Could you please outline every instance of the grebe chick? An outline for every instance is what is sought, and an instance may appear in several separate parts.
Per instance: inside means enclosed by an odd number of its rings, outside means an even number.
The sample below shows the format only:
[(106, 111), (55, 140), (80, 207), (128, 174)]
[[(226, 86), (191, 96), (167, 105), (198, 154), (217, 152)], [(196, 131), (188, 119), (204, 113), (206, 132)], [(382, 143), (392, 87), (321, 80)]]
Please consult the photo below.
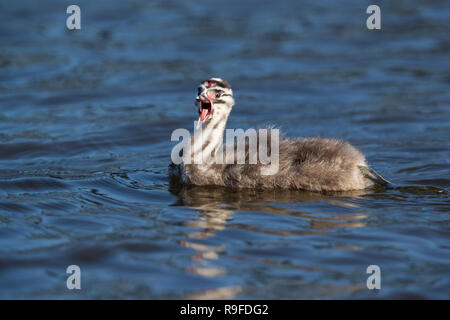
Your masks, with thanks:
[[(249, 141), (246, 142), (245, 157), (245, 164), (222, 164), (212, 161), (194, 162), (190, 163), (186, 161), (177, 165), (171, 163), (169, 171), (170, 175), (179, 178), (183, 184), (201, 185), (214, 185), (238, 188), (279, 189), (292, 189), (325, 192), (360, 190), (376, 185), (385, 185), (389, 183), (368, 166), (363, 154), (347, 142), (333, 139), (319, 138), (315, 137), (291, 139), (280, 137), (278, 153), (279, 157), (278, 170), (274, 174), (266, 175), (261, 174), (262, 163), (250, 164)], [(201, 83), (196, 100), (199, 114), (198, 124), (202, 130), (194, 134), (193, 143), (188, 144), (187, 153), (194, 158), (199, 154), (215, 156), (218, 152), (223, 150), (222, 142), (227, 120), (234, 104), (233, 92), (228, 82), (219, 78), (212, 78)], [(267, 148), (269, 155), (272, 151), (269, 136)]]

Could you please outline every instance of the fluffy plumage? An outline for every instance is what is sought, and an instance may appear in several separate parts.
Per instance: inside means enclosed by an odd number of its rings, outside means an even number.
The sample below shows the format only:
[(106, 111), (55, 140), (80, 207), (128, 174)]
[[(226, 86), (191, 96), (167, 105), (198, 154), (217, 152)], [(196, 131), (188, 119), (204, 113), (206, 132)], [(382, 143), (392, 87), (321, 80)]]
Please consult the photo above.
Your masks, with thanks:
[[(367, 166), (365, 158), (361, 152), (347, 142), (333, 139), (315, 138), (308, 138), (288, 139), (280, 136), (279, 149), (279, 171), (272, 175), (261, 175), (260, 170), (262, 164), (249, 164), (248, 141), (246, 145), (246, 159), (245, 164), (218, 164), (212, 163), (171, 165), (170, 174), (179, 177), (183, 183), (197, 185), (213, 185), (237, 188), (278, 189), (290, 189), (314, 191), (343, 191), (360, 190), (376, 184), (384, 184), (389, 183)], [(218, 148), (222, 148), (223, 133), (229, 113), (234, 103), (233, 99), (221, 102), (219, 96), (216, 103), (211, 99), (211, 114), (203, 124), (205, 138), (198, 144), (198, 148), (192, 147), (191, 153), (199, 152), (200, 146), (210, 152), (215, 153)], [(208, 90), (215, 90), (215, 81), (227, 84), (227, 93), (232, 95), (231, 88), (227, 82), (218, 78), (213, 78), (204, 82), (199, 89), (199, 96), (208, 96)], [(270, 137), (268, 137), (268, 150), (271, 150)]]

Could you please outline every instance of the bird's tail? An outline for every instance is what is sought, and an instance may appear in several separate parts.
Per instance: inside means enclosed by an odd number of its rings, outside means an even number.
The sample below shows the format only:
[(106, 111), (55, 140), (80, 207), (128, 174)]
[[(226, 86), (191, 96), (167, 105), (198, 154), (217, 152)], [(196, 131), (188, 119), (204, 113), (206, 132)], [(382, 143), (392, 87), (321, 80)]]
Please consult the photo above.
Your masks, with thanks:
[(372, 181), (376, 184), (384, 186), (390, 184), (391, 184), (391, 182), (385, 179), (374, 170), (372, 168), (365, 166), (358, 166), (363, 176), (368, 179)]

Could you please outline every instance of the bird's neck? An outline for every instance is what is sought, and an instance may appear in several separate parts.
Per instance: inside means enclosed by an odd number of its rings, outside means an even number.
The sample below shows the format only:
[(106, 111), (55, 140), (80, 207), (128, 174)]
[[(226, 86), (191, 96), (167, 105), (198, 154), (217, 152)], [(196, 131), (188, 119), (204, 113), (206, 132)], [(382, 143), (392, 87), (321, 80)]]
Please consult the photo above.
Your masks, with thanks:
[(221, 113), (218, 109), (211, 120), (205, 123), (197, 130), (195, 130), (193, 143), (192, 147), (192, 151), (191, 155), (194, 163), (200, 163), (205, 164), (209, 163), (213, 160), (216, 155), (217, 151), (222, 147), (224, 131), (227, 123), (228, 113)]

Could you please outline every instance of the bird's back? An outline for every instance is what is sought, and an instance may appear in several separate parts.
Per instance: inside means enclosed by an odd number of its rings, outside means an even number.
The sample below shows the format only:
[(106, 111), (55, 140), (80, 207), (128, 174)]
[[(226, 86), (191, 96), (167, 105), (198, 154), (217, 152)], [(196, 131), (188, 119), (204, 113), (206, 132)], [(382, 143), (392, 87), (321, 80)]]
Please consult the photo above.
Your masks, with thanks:
[(358, 166), (366, 166), (365, 158), (358, 150), (346, 142), (333, 139), (313, 138), (291, 140), (283, 138), (279, 144), (279, 156), (278, 171), (272, 175), (262, 175), (260, 169), (264, 166), (260, 163), (254, 165), (248, 164), (249, 154), (246, 155), (246, 164), (232, 164), (223, 166), (222, 184), (234, 187), (243, 187), (269, 189), (274, 188), (308, 190), (313, 191), (342, 191), (363, 189), (371, 184), (361, 174)]

